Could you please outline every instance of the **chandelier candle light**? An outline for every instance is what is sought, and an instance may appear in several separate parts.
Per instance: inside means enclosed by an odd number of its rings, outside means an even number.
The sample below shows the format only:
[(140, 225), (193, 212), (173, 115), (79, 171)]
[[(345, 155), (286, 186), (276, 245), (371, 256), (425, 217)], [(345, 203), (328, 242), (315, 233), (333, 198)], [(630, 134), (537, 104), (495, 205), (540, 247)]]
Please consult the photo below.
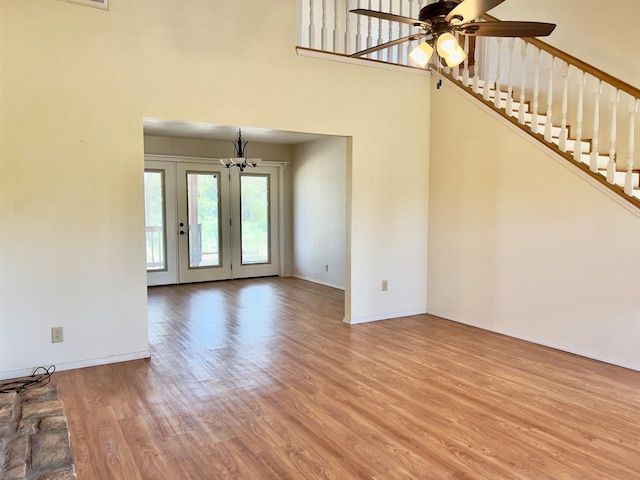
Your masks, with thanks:
[(231, 158), (223, 158), (219, 160), (226, 168), (237, 167), (241, 172), (245, 170), (245, 168), (250, 167), (254, 168), (259, 166), (261, 159), (259, 158), (246, 158), (246, 146), (249, 141), (243, 141), (241, 133), (241, 129), (239, 129), (237, 138), (234, 143), (235, 156)]

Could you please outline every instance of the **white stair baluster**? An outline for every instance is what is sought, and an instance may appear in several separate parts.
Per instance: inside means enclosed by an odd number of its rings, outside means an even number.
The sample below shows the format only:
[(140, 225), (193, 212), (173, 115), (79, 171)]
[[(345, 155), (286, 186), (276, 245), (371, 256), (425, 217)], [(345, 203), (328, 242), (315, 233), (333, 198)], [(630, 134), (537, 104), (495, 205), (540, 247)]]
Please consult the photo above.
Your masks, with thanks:
[(479, 73), (480, 55), (479, 41), (478, 37), (475, 37), (474, 60), (474, 65), (473, 88), (473, 92), (477, 94), (481, 93), (480, 92), (479, 81), (480, 80)]
[(512, 75), (513, 53), (515, 45), (515, 38), (510, 38), (508, 46), (509, 52), (508, 78), (507, 89), (506, 112), (508, 116), (512, 116), (513, 112), (513, 96)]
[(333, 37), (333, 52), (338, 52), (339, 47), (338, 45), (339, 41), (338, 22), (338, 0), (334, 0), (334, 9), (333, 14), (334, 14)]
[(615, 182), (616, 162), (616, 152), (617, 130), (617, 110), (619, 99), (619, 90), (614, 88), (611, 97), (611, 130), (609, 154), (609, 160), (607, 166), (607, 181), (612, 184)]
[(501, 97), (501, 62), (502, 48), (503, 38), (498, 36), (497, 41), (497, 62), (496, 66), (495, 87), (495, 91), (494, 104), (495, 108), (500, 109), (502, 105), (501, 102), (502, 98)]
[[(368, 23), (367, 30), (366, 47), (369, 48), (373, 46), (372, 27), (372, 17), (368, 15), (367, 19)], [(370, 0), (368, 2), (368, 9), (371, 10), (372, 8), (372, 1)]]
[(568, 110), (568, 88), (569, 68), (569, 64), (565, 62), (564, 64), (562, 78), (563, 76), (563, 88), (562, 105), (561, 128), (559, 140), (559, 148), (562, 152), (566, 152), (566, 142), (568, 138), (567, 116)]
[(350, 50), (350, 46), (351, 42), (350, 37), (350, 15), (349, 9), (350, 11), (349, 1), (347, 0), (345, 2), (345, 25), (344, 42), (344, 46), (343, 53), (347, 54), (351, 53)]
[(468, 56), (469, 50), (469, 36), (464, 35), (464, 50), (466, 55), (467, 53), (467, 56), (464, 61), (463, 74), (463, 80), (462, 80), (465, 87), (469, 86), (469, 60)]
[(629, 142), (627, 166), (627, 171), (625, 177), (625, 185), (624, 190), (627, 195), (632, 196), (633, 194), (633, 174), (635, 142), (635, 120), (638, 108), (638, 100), (631, 96), (629, 103)]
[[(355, 41), (356, 43), (354, 51), (358, 51), (362, 50), (362, 44), (361, 23), (361, 19), (362, 15), (357, 14), (356, 33)], [(361, 0), (357, 0), (357, 8), (361, 8)]]
[[(404, 64), (404, 54), (403, 56), (404, 51), (401, 45), (396, 45), (396, 50), (397, 64)], [(398, 37), (404, 37), (404, 27), (403, 29), (404, 24), (400, 23), (398, 25)], [(403, 1), (401, 0), (399, 2), (399, 10), (398, 15), (403, 16)]]
[(525, 84), (526, 76), (525, 77), (526, 69), (526, 62), (527, 48), (528, 44), (524, 40), (520, 39), (521, 45), (521, 82), (519, 100), (518, 120), (521, 125), (525, 124), (525, 101), (526, 99), (525, 93), (526, 82)]
[(545, 132), (544, 137), (547, 142), (551, 143), (552, 139), (552, 132), (553, 126), (552, 122), (553, 104), (553, 75), (555, 64), (555, 57), (551, 56), (548, 67), (548, 77), (547, 100), (547, 106), (545, 128)]
[(489, 37), (483, 37), (483, 56), (484, 58), (483, 63), (484, 67), (483, 78), (484, 82), (483, 87), (483, 99), (487, 101), (490, 99), (490, 93), (489, 70)]
[[(454, 79), (455, 80), (459, 81), (460, 79), (460, 66), (457, 66), (453, 68), (453, 70), (452, 75)], [(455, 37), (458, 42), (459, 45), (460, 43), (460, 36), (458, 32), (455, 32)]]
[[(409, 59), (410, 59), (409, 55), (415, 46), (415, 42), (413, 41), (409, 41), (406, 46), (406, 50), (405, 57), (407, 60), (408, 64), (410, 64)], [(409, 4), (409, 11), (408, 16), (412, 18), (413, 18), (413, 1), (415, 0), (408, 0)], [(409, 32), (407, 33), (411, 33), (411, 26), (408, 26)]]
[(315, 36), (314, 13), (314, 0), (310, 0), (309, 7), (309, 24), (308, 28), (309, 42), (309, 48), (315, 48)]
[(583, 113), (583, 107), (584, 89), (586, 81), (585, 74), (583, 71), (579, 70), (578, 77), (578, 100), (576, 122), (576, 138), (574, 148), (573, 157), (576, 162), (581, 162), (582, 148)]
[(532, 105), (531, 128), (532, 132), (538, 134), (538, 120), (539, 98), (539, 83), (540, 71), (541, 49), (534, 47), (534, 65), (535, 69), (534, 78), (534, 82), (533, 101)]
[[(377, 45), (384, 43), (382, 35), (383, 29), (383, 23), (382, 19), (378, 19), (378, 32)], [(377, 59), (381, 60), (385, 60), (383, 51), (378, 51), (376, 57)], [(382, 0), (379, 0), (378, 5), (378, 9), (379, 11), (383, 11), (382, 4)]]
[(321, 50), (327, 50), (327, 34), (326, 19), (327, 15), (326, 0), (322, 0), (322, 16), (321, 39)]
[(593, 173), (598, 171), (599, 143), (600, 110), (600, 99), (602, 91), (602, 80), (596, 79), (594, 86), (594, 109), (593, 130), (593, 134), (590, 158), (590, 169)]
[[(397, 63), (397, 52), (397, 47), (395, 48), (391, 48), (387, 49), (387, 61), (391, 63)], [(394, 39), (393, 31), (395, 22), (388, 21), (388, 25), (389, 23), (388, 36), (389, 40)], [(389, 12), (392, 13), (393, 11), (393, 0), (389, 0)], [(395, 50), (396, 54), (394, 55)]]

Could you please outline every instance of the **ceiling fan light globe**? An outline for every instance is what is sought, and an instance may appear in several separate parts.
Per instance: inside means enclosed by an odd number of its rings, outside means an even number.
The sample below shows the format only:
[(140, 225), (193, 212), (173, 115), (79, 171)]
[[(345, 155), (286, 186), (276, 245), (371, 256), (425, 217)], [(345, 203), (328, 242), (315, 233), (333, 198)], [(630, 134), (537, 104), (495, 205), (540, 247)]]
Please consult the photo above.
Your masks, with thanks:
[(446, 57), (454, 52), (459, 46), (458, 42), (454, 36), (450, 33), (443, 33), (438, 37), (437, 44), (437, 48), (438, 54), (442, 57)]
[(412, 60), (416, 63), (422, 67), (425, 67), (428, 63), (430, 59), (433, 54), (433, 48), (426, 42), (419, 45), (409, 54)]
[(461, 64), (465, 60), (467, 56), (462, 47), (458, 46), (452, 53), (445, 57), (445, 61), (450, 68), (453, 68)]

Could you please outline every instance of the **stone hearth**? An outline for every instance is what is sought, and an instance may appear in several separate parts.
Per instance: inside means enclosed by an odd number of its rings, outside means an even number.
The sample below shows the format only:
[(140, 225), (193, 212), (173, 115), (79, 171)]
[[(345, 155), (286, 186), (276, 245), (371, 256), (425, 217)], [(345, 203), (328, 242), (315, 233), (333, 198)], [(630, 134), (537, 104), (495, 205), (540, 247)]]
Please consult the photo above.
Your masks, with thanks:
[(0, 393), (0, 480), (75, 480), (76, 476), (71, 453), (66, 417), (55, 384), (23, 390), (19, 393)]

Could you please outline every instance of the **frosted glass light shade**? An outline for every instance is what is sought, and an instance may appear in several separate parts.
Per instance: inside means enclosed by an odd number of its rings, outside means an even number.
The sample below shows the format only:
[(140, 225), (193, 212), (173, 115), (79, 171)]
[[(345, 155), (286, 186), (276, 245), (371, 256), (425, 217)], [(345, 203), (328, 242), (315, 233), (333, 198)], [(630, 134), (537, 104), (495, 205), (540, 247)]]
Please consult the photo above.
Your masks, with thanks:
[(466, 59), (466, 54), (461, 46), (458, 46), (452, 53), (445, 57), (445, 61), (450, 68), (456, 67)]
[(437, 48), (438, 54), (442, 57), (446, 57), (455, 51), (459, 46), (457, 41), (455, 37), (450, 33), (444, 33), (438, 37), (437, 44)]
[(425, 67), (428, 63), (432, 55), (434, 50), (429, 44), (425, 42), (419, 45), (409, 54), (412, 60), (416, 63), (422, 67)]

